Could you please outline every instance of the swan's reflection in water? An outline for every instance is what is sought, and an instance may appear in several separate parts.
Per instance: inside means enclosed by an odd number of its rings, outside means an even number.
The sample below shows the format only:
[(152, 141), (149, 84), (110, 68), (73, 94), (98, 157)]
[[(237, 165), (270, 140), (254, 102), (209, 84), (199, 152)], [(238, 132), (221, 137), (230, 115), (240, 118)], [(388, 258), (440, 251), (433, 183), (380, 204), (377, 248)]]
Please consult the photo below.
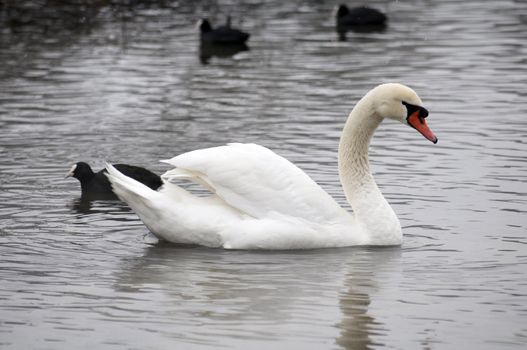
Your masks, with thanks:
[[(184, 247), (163, 243), (159, 243), (147, 248), (144, 255), (125, 263), (116, 279), (115, 290), (120, 293), (125, 293), (138, 301), (158, 299), (146, 306), (154, 319), (150, 321), (170, 319), (178, 333), (173, 335), (183, 342), (198, 342), (224, 344), (232, 344), (233, 339), (243, 339), (249, 341), (287, 341), (300, 344), (320, 342), (321, 346), (330, 333), (335, 335), (338, 346), (347, 349), (364, 349), (379, 342), (372, 341), (372, 333), (384, 328), (370, 311), (370, 303), (379, 294), (383, 295), (384, 285), (397, 276), (400, 263), (400, 248), (381, 249), (357, 248), (286, 252), (258, 252), (214, 250), (197, 247)], [(328, 314), (320, 314), (320, 305), (327, 305)], [(211, 333), (204, 333), (203, 324)]]
[(335, 342), (345, 349), (368, 349), (380, 343), (372, 339), (372, 335), (387, 332), (382, 323), (376, 320), (370, 309), (372, 301), (385, 295), (391, 279), (400, 274), (400, 265), (401, 251), (399, 247), (390, 247), (386, 248), (373, 248), (357, 251), (353, 259), (348, 262), (346, 275), (344, 279), (344, 288), (339, 295), (339, 304), (342, 315), (342, 320), (337, 326), (342, 332)]

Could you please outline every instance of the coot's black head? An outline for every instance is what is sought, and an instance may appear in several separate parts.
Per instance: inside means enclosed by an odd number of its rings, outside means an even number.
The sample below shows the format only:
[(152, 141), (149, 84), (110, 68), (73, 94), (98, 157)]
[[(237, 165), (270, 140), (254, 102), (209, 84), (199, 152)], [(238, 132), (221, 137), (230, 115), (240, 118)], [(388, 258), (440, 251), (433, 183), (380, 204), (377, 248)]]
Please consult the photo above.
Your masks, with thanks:
[(200, 25), (199, 26), (201, 33), (206, 33), (212, 31), (212, 27), (210, 23), (207, 19), (203, 18), (205, 19), (201, 19), (198, 25)]
[(336, 13), (336, 17), (339, 18), (347, 15), (348, 13), (349, 15), (349, 9), (346, 5), (342, 4), (338, 6)]
[(83, 180), (88, 179), (94, 176), (94, 173), (91, 168), (90, 165), (84, 162), (79, 162), (75, 164), (74, 164), (70, 170), (66, 175), (66, 177), (73, 177), (78, 179), (82, 182)]

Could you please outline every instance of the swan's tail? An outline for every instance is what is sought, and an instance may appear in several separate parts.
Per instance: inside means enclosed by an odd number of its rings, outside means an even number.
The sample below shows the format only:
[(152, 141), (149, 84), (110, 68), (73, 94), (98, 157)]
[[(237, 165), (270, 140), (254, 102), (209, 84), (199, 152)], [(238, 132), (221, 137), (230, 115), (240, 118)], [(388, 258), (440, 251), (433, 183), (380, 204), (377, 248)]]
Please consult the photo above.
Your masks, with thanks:
[(140, 217), (148, 227), (148, 221), (156, 219), (157, 215), (154, 209), (156, 206), (155, 200), (160, 196), (160, 193), (137, 181), (123, 174), (110, 164), (108, 162), (106, 165), (107, 174), (106, 174), (112, 186), (113, 191), (119, 198), (127, 203)]
[[(137, 181), (124, 175), (111, 165), (106, 164), (107, 176), (112, 186), (114, 193), (121, 199), (127, 203), (154, 235), (163, 240), (180, 243), (191, 244), (196, 243), (212, 247), (218, 247), (222, 245), (222, 237), (214, 232), (218, 229), (213, 225), (217, 220), (210, 224), (207, 215), (212, 210), (226, 212), (212, 200), (196, 197), (180, 187), (164, 180), (163, 187), (156, 191)], [(204, 209), (206, 210), (197, 210), (197, 208)]]

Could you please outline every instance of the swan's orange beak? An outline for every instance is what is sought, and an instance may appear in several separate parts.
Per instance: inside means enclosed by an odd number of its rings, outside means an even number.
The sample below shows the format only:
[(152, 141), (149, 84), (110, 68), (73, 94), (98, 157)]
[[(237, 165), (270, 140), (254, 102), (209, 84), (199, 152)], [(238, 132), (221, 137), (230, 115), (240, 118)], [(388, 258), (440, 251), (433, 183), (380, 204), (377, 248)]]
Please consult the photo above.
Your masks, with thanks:
[(414, 128), (419, 132), (427, 139), (435, 144), (436, 144), (438, 140), (437, 138), (427, 125), (425, 120), (426, 116), (422, 116), (421, 110), (417, 110), (411, 114), (407, 117), (407, 121), (410, 126)]

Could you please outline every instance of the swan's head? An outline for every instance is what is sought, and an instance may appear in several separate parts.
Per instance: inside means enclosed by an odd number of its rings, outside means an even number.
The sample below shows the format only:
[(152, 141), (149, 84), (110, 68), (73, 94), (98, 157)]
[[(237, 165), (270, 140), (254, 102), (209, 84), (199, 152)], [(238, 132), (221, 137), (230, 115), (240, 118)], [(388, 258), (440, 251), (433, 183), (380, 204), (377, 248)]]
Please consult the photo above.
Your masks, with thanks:
[(371, 91), (373, 104), (374, 104), (375, 114), (382, 117), (392, 119), (411, 126), (423, 135), (427, 139), (434, 143), (437, 143), (437, 138), (429, 128), (425, 120), (428, 116), (428, 112), (423, 106), (421, 100), (414, 90), (402, 84), (390, 83), (380, 85)]

